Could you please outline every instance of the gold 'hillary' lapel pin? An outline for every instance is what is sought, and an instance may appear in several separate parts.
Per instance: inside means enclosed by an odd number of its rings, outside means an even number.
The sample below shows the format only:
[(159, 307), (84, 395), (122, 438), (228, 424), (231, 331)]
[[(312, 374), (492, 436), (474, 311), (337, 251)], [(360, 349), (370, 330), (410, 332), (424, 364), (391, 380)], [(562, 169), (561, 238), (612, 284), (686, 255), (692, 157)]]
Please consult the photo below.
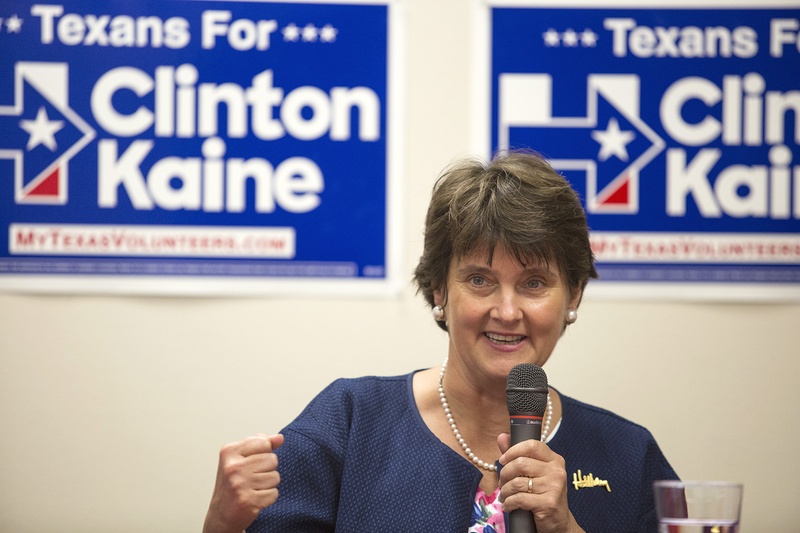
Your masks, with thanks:
[(595, 478), (591, 472), (587, 476), (583, 476), (580, 468), (577, 473), (573, 473), (573, 484), (576, 490), (583, 488), (601, 487), (605, 487), (609, 493), (611, 491), (610, 486), (607, 480), (604, 480), (599, 478)]

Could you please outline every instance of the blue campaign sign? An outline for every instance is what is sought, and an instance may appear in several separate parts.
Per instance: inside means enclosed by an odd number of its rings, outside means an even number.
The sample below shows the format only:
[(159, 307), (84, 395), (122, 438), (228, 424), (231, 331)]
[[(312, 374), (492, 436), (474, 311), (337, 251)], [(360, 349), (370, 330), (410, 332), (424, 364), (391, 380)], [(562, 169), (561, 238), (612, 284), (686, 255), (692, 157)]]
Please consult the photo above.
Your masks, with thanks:
[(674, 2), (583, 2), (507, 2), (489, 9), (489, 131), (485, 142), (493, 148), (529, 147), (548, 157), (584, 198), (602, 286), (644, 295), (669, 293), (718, 298), (800, 298), (800, 17), (799, 2), (693, 2), (680, 9)]
[(48, 3), (8, 0), (0, 8), (0, 225), (0, 286), (8, 288), (175, 292), (302, 292), (308, 290), (391, 293), (397, 289), (393, 178), (397, 161), (397, 96), (391, 36), (395, 33), (392, 3), (325, 3), (168, 0)]

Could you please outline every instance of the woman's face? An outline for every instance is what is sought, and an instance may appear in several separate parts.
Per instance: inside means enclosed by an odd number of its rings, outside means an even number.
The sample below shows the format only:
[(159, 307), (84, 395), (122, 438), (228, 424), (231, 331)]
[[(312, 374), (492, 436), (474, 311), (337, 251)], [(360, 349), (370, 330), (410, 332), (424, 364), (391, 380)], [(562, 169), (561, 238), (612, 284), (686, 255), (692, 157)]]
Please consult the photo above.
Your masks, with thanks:
[(486, 262), (487, 253), (479, 252), (452, 261), (448, 272), (446, 302), (441, 292), (435, 292), (435, 304), (444, 306), (450, 339), (449, 356), (451, 364), (463, 365), (463, 371), (492, 380), (505, 380), (511, 368), (520, 363), (532, 363), (541, 366), (548, 360), (563, 330), (568, 309), (577, 307), (581, 291), (571, 294), (555, 265), (548, 266), (537, 264), (523, 266), (499, 245), (494, 252), (491, 266)]

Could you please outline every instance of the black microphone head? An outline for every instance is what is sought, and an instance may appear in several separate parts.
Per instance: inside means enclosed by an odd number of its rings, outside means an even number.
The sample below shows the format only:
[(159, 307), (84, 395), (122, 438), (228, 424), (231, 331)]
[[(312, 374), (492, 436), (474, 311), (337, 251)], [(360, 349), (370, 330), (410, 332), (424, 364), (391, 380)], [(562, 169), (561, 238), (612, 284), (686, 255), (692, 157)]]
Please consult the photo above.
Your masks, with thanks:
[(512, 368), (507, 379), (506, 395), (508, 411), (510, 415), (528, 414), (534, 416), (543, 416), (547, 404), (548, 384), (546, 374), (542, 368), (535, 364), (523, 363)]

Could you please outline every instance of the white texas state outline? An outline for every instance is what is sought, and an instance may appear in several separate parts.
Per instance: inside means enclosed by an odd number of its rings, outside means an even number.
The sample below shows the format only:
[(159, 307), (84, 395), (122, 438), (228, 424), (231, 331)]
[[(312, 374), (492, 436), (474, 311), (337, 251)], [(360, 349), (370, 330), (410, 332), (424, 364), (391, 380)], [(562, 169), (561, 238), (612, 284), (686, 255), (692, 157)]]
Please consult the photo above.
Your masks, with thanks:
[[(69, 107), (68, 84), (68, 63), (30, 62), (19, 62), (15, 65), (14, 88), (14, 103), (9, 106), (0, 106), (0, 116), (21, 116), (24, 110), (24, 82), (26, 81), (48, 101), (83, 134), (77, 141), (25, 186), (23, 172), (24, 153), (22, 149), (0, 148), (0, 159), (11, 159), (14, 164), (15, 202), (19, 204), (37, 204), (66, 205), (68, 198), (68, 162), (89, 143), (95, 138), (97, 132), (73, 110)], [(54, 172), (58, 172), (59, 187), (57, 195), (30, 195), (29, 193)]]

